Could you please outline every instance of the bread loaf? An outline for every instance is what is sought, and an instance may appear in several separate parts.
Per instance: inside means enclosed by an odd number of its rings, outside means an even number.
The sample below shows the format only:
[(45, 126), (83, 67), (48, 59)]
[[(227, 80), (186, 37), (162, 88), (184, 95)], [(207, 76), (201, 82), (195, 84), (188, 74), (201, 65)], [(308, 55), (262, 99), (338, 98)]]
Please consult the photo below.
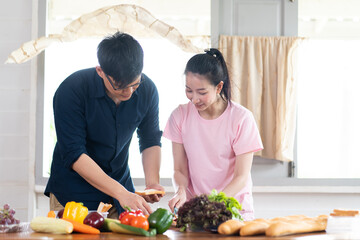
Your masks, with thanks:
[(294, 220), (298, 220), (306, 218), (308, 218), (307, 216), (303, 215), (288, 215), (290, 216), (279, 217), (271, 219), (271, 222), (282, 221)]
[(332, 216), (355, 216), (359, 215), (359, 211), (357, 210), (353, 210), (339, 209), (335, 209), (332, 211), (334, 212), (329, 214)]
[(218, 233), (224, 235), (230, 235), (239, 234), (239, 230), (245, 225), (242, 221), (234, 219), (229, 219), (231, 220), (228, 220), (219, 225), (218, 229)]
[(318, 217), (314, 218), (305, 218), (297, 220), (288, 220), (278, 221), (273, 223), (267, 228), (265, 232), (266, 236), (274, 237), (279, 236), (294, 234), (303, 233), (315, 232), (320, 231), (324, 231), (326, 228), (327, 222), (327, 218), (323, 217)]
[(146, 189), (148, 190), (140, 191), (135, 191), (135, 193), (141, 196), (151, 195), (153, 194), (157, 194), (164, 195), (165, 193), (166, 192), (154, 189)]
[(263, 219), (255, 219), (255, 220), (247, 222), (245, 222), (245, 226), (243, 226), (240, 230), (240, 235), (243, 236), (249, 236), (265, 234), (266, 229), (269, 227), (271, 222), (269, 220)]
[(323, 231), (326, 229), (326, 225), (328, 216), (326, 215), (321, 215), (317, 217), (313, 218), (302, 215), (289, 215), (291, 216), (279, 217), (275, 218), (267, 220), (268, 219), (256, 219), (252, 221), (244, 222), (245, 225), (240, 228), (240, 236), (249, 236), (265, 234), (268, 236), (280, 236), (299, 233), (313, 232), (318, 231)]

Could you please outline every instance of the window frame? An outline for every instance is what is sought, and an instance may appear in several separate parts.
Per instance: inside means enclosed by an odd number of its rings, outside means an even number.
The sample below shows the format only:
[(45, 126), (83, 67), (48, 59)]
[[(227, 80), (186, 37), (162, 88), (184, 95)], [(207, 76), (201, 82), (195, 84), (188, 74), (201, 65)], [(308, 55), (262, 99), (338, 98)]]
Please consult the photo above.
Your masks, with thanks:
[[(44, 51), (37, 56), (37, 61), (36, 74), (37, 78), (36, 93), (36, 133), (35, 156), (35, 185), (46, 186), (48, 178), (44, 177), (42, 173), (43, 165), (43, 133), (44, 101), (44, 78), (45, 60), (45, 56)], [(38, 3), (38, 36), (45, 36), (46, 32), (47, 3), (47, 0), (39, 0)]]

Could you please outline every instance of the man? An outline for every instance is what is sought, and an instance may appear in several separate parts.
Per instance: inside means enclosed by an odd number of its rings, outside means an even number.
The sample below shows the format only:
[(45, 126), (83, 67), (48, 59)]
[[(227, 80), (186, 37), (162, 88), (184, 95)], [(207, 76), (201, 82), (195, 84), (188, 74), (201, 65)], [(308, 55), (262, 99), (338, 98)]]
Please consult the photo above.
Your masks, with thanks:
[(155, 84), (142, 72), (143, 66), (143, 51), (140, 45), (134, 38), (127, 34), (118, 32), (113, 35), (104, 39), (99, 45), (97, 55), (100, 66), (75, 72), (62, 82), (54, 96), (53, 103), (57, 142), (54, 151), (50, 177), (44, 193), (50, 197), (50, 210), (60, 210), (69, 201), (81, 202), (91, 210), (96, 210), (100, 202), (111, 203), (115, 206), (114, 211), (110, 212), (111, 217), (116, 218), (125, 206), (135, 209), (140, 209), (146, 214), (152, 213), (148, 202), (157, 202), (161, 196), (157, 195), (142, 197), (136, 195), (128, 164), (129, 148), (133, 133), (137, 130), (145, 178), (146, 189), (164, 190), (159, 183), (161, 137), (162, 133), (159, 129), (158, 108), (158, 94)]

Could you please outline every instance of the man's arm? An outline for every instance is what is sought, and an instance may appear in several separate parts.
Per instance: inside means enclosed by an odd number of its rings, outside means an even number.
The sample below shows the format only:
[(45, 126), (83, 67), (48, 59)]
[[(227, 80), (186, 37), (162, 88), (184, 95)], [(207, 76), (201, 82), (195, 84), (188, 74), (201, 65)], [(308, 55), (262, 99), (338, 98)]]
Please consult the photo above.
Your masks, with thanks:
[[(146, 189), (154, 189), (164, 191), (164, 189), (160, 184), (160, 176), (159, 176), (161, 161), (161, 150), (160, 146), (153, 146), (143, 150), (142, 155), (143, 171), (144, 169), (145, 181)], [(144, 196), (144, 199), (148, 202), (158, 202), (162, 196), (154, 194), (155, 195)]]
[[(145, 177), (145, 189), (154, 189), (164, 191), (163, 187), (160, 184), (160, 178), (159, 174), (161, 161), (161, 141), (162, 133), (159, 127), (159, 98), (157, 90), (155, 85), (148, 77), (144, 75), (144, 78), (148, 80), (144, 82), (145, 87), (142, 94), (147, 97), (143, 99), (143, 104), (148, 106), (147, 111), (138, 128), (137, 132), (139, 140), (139, 148), (141, 153), (144, 173)], [(143, 196), (147, 202), (158, 202), (161, 196), (153, 194), (154, 195)]]
[(82, 154), (75, 162), (72, 166), (72, 169), (78, 173), (82, 177), (90, 184), (99, 190), (112, 197), (118, 200), (120, 204), (123, 208), (126, 206), (132, 209), (140, 209), (146, 214), (150, 214), (152, 211), (150, 207), (143, 198), (137, 195), (126, 190), (121, 184), (110, 177), (95, 163), (95, 161), (85, 154)]

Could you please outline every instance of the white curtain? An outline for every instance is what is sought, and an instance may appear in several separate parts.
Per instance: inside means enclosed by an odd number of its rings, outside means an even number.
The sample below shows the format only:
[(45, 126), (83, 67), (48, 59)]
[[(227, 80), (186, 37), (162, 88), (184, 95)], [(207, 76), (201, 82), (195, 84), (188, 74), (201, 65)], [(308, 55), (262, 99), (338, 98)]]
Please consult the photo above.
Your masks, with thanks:
[(293, 156), (296, 121), (296, 73), (295, 56), (296, 48), (303, 38), (293, 37), (254, 37), (232, 36), (220, 36), (219, 43), (219, 49), (223, 54), (228, 66), (232, 87), (232, 96), (234, 101), (239, 103), (253, 112), (255, 118), (264, 144), (264, 150), (255, 154), (264, 158), (275, 159), (283, 161), (293, 161)]

